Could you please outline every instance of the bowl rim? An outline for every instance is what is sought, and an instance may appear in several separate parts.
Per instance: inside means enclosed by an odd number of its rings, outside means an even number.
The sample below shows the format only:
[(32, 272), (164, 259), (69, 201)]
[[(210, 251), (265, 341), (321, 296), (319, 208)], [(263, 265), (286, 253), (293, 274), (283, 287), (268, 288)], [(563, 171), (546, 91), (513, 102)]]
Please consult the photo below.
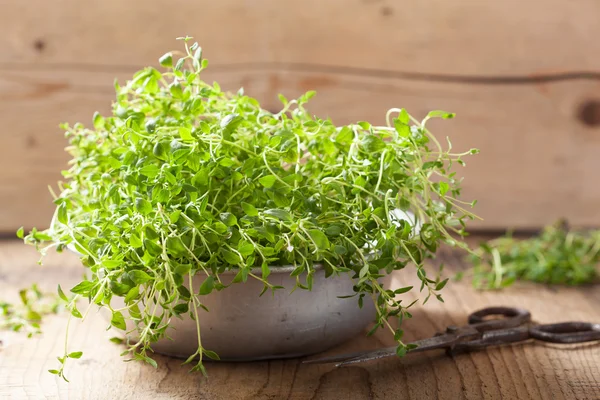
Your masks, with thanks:
[[(296, 266), (292, 265), (284, 265), (280, 266), (274, 265), (269, 266), (271, 274), (277, 274), (290, 273), (295, 270)], [(232, 270), (227, 270), (223, 272), (219, 273), (219, 275), (230, 275), (239, 273), (239, 268)], [(261, 267), (253, 267), (251, 270), (253, 274), (257, 274), (261, 275), (262, 271)], [(319, 271), (324, 269), (322, 264), (313, 264), (314, 271)]]
[[(269, 265), (271, 274), (280, 274), (289, 273), (293, 272), (296, 268), (296, 266), (287, 264), (289, 265)], [(235, 269), (232, 269), (221, 272), (219, 275), (231, 275), (239, 273), (239, 268)], [(78, 256), (82, 256), (82, 254), (75, 249), (71, 244), (66, 246), (67, 249)], [(250, 269), (252, 273), (262, 275), (262, 267), (254, 267)], [(313, 264), (314, 271), (319, 271), (324, 269), (323, 264)], [(204, 273), (200, 269), (197, 273)]]

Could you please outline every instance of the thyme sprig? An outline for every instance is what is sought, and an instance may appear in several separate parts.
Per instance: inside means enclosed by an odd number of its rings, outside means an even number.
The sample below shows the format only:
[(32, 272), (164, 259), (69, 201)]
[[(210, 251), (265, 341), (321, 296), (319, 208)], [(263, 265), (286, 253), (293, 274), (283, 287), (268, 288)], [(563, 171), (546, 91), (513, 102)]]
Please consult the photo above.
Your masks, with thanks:
[(32, 284), (30, 287), (19, 290), (19, 302), (11, 302), (4, 300), (0, 300), (0, 331), (5, 329), (17, 332), (25, 332), (29, 338), (41, 333), (41, 323), (44, 317), (51, 314), (56, 314), (61, 308), (61, 303), (57, 295), (44, 293), (38, 288), (37, 284)]

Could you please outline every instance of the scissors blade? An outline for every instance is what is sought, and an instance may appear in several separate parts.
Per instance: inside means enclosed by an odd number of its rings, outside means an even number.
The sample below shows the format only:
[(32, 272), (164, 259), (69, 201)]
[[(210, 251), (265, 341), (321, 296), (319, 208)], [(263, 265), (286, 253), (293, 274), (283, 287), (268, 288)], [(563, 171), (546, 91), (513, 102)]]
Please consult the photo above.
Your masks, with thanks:
[[(407, 345), (416, 345), (418, 347), (411, 349), (408, 350), (409, 353), (413, 353), (449, 347), (456, 341), (456, 336), (452, 334), (445, 334), (412, 342)], [(379, 359), (388, 357), (395, 356), (397, 347), (390, 347), (373, 351), (351, 358), (349, 358), (335, 365), (340, 366)]]
[(382, 349), (374, 350), (370, 350), (358, 352), (353, 353), (341, 354), (309, 360), (306, 360), (301, 363), (305, 364), (317, 364), (336, 363), (341, 362), (363, 356), (368, 355), (376, 351), (387, 350), (392, 350), (395, 352), (396, 347), (390, 347)]
[[(339, 363), (335, 365), (338, 366), (394, 356), (396, 355), (397, 346), (393, 346), (380, 349), (337, 355), (304, 361), (303, 364), (314, 364)], [(410, 353), (431, 350), (437, 348), (447, 347), (457, 339), (455, 335), (444, 334), (442, 335), (420, 340), (410, 343), (410, 345), (416, 345), (416, 348), (409, 350)]]

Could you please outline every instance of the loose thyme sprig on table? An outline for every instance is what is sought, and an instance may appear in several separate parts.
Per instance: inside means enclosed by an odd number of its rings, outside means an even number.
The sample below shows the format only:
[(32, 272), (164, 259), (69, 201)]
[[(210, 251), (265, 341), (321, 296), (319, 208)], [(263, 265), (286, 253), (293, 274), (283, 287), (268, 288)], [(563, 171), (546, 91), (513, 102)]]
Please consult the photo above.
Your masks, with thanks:
[[(30, 232), (24, 239), (44, 253), (51, 246), (60, 251), (70, 246), (80, 253), (89, 277), (70, 290), (77, 295), (68, 305), (74, 318), (83, 317), (75, 305), (78, 297), (88, 298), (91, 304), (111, 309), (113, 327), (131, 332), (139, 340), (128, 345), (127, 355), (157, 366), (149, 355), (152, 344), (166, 335), (170, 320), (180, 316), (197, 321), (198, 349), (187, 361), (198, 360), (193, 370), (205, 371), (202, 357), (219, 358), (202, 344), (199, 313), (204, 312), (203, 296), (228, 288), (219, 275), (225, 271), (237, 270), (233, 285), (252, 279), (263, 282), (265, 292), (283, 289), (270, 283), (268, 277), (277, 266), (295, 265), (296, 287), (311, 291), (316, 264), (323, 264), (327, 277), (343, 273), (352, 275), (359, 306), (365, 297), (372, 297), (378, 311), (375, 328), (387, 327), (398, 341), (398, 355), (406, 353), (400, 328), (394, 330), (387, 319), (411, 317), (400, 295), (413, 287), (392, 290), (381, 285), (379, 278), (412, 262), (427, 300), (432, 295), (442, 300), (439, 292), (448, 281), (427, 274), (423, 261), (432, 257), (440, 243), (466, 247), (451, 234), (464, 235), (465, 221), (475, 217), (468, 210), (474, 203), (460, 201), (460, 181), (450, 169), (456, 164), (464, 165), (463, 157), (478, 152), (452, 153), (449, 141), (446, 150), (425, 127), (429, 118), (452, 118), (454, 114), (434, 110), (419, 122), (402, 109), (391, 109), (387, 115), (388, 126), (375, 126), (365, 121), (337, 127), (332, 121), (312, 116), (305, 108), (314, 91), (290, 101), (280, 95), (283, 108), (275, 114), (261, 108), (259, 102), (239, 91), (235, 94), (224, 93), (218, 83), (208, 84), (199, 77), (207, 65), (200, 47), (186, 36), (181, 57), (169, 52), (159, 59), (165, 72), (149, 67), (138, 72), (123, 87), (117, 83), (112, 116), (94, 115), (92, 128), (64, 125), (72, 159), (55, 199), (56, 211), (49, 230)], [(396, 218), (395, 209), (413, 212), (417, 221)], [(115, 296), (123, 297), (127, 307), (113, 310), (110, 300)], [(192, 287), (192, 277), (199, 273), (207, 277), (199, 287)], [(64, 377), (64, 362), (70, 354), (66, 345), (61, 369), (53, 372)], [(263, 273), (251, 273), (255, 266)]]
[(480, 289), (499, 289), (513, 284), (517, 279), (549, 284), (576, 285), (591, 283), (598, 280), (598, 266), (600, 262), (600, 230), (584, 231), (569, 230), (563, 221), (559, 221), (554, 224), (544, 228), (540, 235), (520, 240), (514, 238), (510, 235), (483, 243), (474, 252), (471, 259), (474, 264), (473, 275), (473, 285)]
[(20, 302), (9, 302), (4, 299), (0, 299), (0, 330), (6, 329), (18, 332), (26, 332), (28, 337), (41, 333), (41, 323), (45, 315), (57, 313), (61, 307), (61, 303), (56, 295), (52, 294), (42, 293), (35, 283), (29, 287), (19, 291)]

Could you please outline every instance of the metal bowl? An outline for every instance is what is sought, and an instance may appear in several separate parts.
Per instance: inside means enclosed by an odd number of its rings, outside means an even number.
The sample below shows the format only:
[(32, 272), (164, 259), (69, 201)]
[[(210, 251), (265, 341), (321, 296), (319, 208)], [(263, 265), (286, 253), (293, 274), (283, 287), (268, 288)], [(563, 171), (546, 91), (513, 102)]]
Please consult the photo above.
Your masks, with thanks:
[[(250, 279), (246, 282), (235, 284), (223, 290), (202, 297), (202, 302), (210, 311), (199, 310), (202, 342), (203, 347), (217, 353), (223, 361), (243, 361), (298, 357), (325, 351), (361, 333), (375, 319), (375, 309), (370, 298), (365, 298), (363, 307), (359, 309), (356, 297), (343, 299), (338, 297), (353, 294), (353, 282), (347, 274), (325, 278), (325, 271), (317, 266), (312, 291), (297, 289), (291, 293), (297, 278), (289, 276), (294, 267), (272, 267), (269, 282), (286, 288), (275, 291), (274, 297), (269, 290), (262, 297), (258, 297), (264, 286), (258, 280)], [(186, 314), (180, 319), (172, 318), (167, 334), (172, 340), (162, 339), (152, 345), (152, 349), (157, 353), (175, 357), (186, 358), (197, 350), (197, 335), (195, 322)], [(194, 278), (194, 287), (198, 288), (206, 276), (198, 273)], [(221, 274), (222, 280), (233, 279), (234, 272)], [(121, 305), (113, 304), (115, 308)]]

